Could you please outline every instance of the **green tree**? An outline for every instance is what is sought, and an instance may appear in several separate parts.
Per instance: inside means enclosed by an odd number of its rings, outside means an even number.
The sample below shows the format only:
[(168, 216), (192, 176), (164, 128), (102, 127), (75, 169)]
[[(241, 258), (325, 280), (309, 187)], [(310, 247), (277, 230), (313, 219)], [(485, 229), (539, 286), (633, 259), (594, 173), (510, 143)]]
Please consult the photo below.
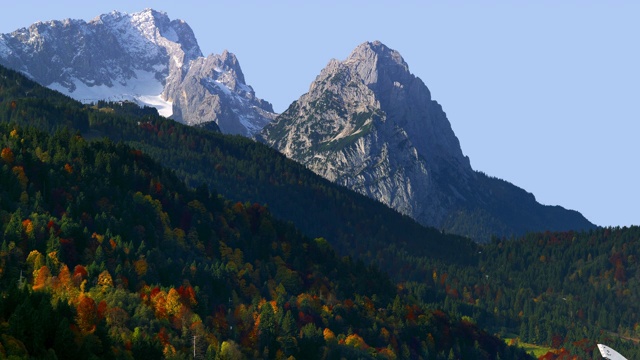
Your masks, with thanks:
[(261, 309), (260, 316), (260, 322), (258, 327), (259, 345), (259, 349), (266, 349), (272, 358), (275, 354), (275, 342), (277, 334), (276, 321), (274, 312), (273, 308), (269, 302), (263, 304)]

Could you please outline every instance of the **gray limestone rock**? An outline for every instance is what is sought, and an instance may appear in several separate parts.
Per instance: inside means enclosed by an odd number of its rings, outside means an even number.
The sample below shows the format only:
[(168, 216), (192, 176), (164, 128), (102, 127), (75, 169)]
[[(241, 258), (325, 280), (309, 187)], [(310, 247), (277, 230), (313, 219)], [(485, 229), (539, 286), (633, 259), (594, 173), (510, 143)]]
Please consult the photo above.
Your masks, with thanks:
[(588, 228), (594, 226), (578, 213), (565, 210), (552, 212), (536, 202), (532, 195), (510, 184), (474, 171), (471, 167), (469, 158), (463, 155), (460, 145), (441, 106), (431, 98), (429, 90), (421, 80), (410, 73), (407, 65), (398, 52), (379, 42), (367, 42), (359, 46), (343, 61), (331, 60), (310, 86), (308, 93), (304, 94), (273, 122), (267, 125), (257, 138), (304, 165), (321, 176), (378, 200), (425, 225), (437, 227), (485, 241), (492, 235), (508, 235), (532, 230)]
[(194, 60), (180, 85), (166, 91), (167, 99), (173, 102), (174, 108), (173, 119), (189, 124), (196, 124), (209, 121), (215, 121), (223, 133), (238, 134), (250, 137), (261, 130), (264, 126), (276, 117), (271, 104), (256, 97), (252, 88), (245, 83), (242, 71), (235, 55), (225, 51), (220, 55), (212, 55)]
[(170, 20), (166, 13), (147, 9), (138, 13), (128, 14), (115, 11), (99, 16), (88, 22), (81, 20), (71, 20), (39, 22), (8, 34), (0, 34), (0, 64), (22, 72), (36, 81), (84, 102), (132, 100), (139, 103), (156, 107), (162, 115), (171, 116), (190, 125), (213, 121), (225, 132), (252, 136), (275, 116), (270, 104), (256, 97), (253, 91), (245, 82), (237, 60), (233, 54), (211, 55), (204, 59), (191, 28), (183, 20)]

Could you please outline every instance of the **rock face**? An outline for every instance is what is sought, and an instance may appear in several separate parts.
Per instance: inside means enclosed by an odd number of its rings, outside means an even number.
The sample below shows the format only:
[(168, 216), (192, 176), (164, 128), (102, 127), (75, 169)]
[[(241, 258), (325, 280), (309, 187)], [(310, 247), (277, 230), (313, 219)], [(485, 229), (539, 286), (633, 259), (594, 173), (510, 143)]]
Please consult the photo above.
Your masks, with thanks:
[(191, 28), (182, 20), (170, 20), (166, 13), (147, 9), (139, 13), (129, 14), (117, 12), (101, 15), (90, 21), (74, 20), (39, 22), (11, 33), (0, 35), (0, 63), (23, 73), (40, 83), (84, 102), (130, 100), (157, 108), (161, 114), (168, 117), (174, 114), (177, 120), (192, 124), (214, 121), (226, 132), (251, 136), (275, 116), (270, 104), (255, 97), (253, 90), (245, 84), (237, 59), (229, 52), (204, 58)]
[(257, 133), (276, 116), (270, 103), (256, 97), (252, 88), (245, 83), (244, 76), (235, 55), (225, 51), (220, 55), (210, 55), (205, 58), (197, 58), (192, 62), (188, 72), (178, 87), (169, 89), (166, 96), (173, 100), (174, 110), (173, 118), (188, 124), (195, 124), (210, 121), (215, 121), (223, 133), (240, 134), (250, 137)]
[(431, 98), (429, 90), (420, 79), (411, 74), (400, 54), (379, 42), (361, 44), (343, 61), (332, 60), (311, 85), (309, 91), (266, 127), (257, 138), (268, 144), (322, 176), (382, 202), (425, 225), (438, 227), (482, 241), (488, 240), (491, 235), (511, 235), (533, 230), (589, 229), (594, 226), (577, 212), (538, 204), (532, 195), (508, 183), (474, 171), (468, 158), (463, 155), (459, 143), (441, 106)]

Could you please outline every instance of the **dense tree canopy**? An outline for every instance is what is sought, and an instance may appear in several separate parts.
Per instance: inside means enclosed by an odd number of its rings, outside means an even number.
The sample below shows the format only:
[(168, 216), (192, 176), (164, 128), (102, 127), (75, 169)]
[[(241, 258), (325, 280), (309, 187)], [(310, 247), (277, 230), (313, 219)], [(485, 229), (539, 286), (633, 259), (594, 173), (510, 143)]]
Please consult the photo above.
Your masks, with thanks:
[[(195, 349), (199, 357), (330, 358), (523, 358), (523, 353), (487, 334), (497, 334), (515, 344), (532, 343), (553, 349), (546, 358), (569, 356), (594, 357), (595, 342), (605, 342), (632, 358), (637, 352), (633, 343), (620, 340), (638, 338), (638, 227), (601, 229), (580, 233), (538, 233), (479, 246), (470, 240), (425, 228), (374, 201), (331, 184), (266, 147), (247, 139), (184, 126), (158, 116), (155, 110), (126, 103), (81, 104), (43, 88), (16, 73), (0, 68), (0, 279), (2, 295), (0, 299), (0, 356), (76, 358), (97, 357), (185, 357)], [(30, 326), (48, 318), (46, 326)]]
[[(338, 256), (324, 238), (309, 239), (289, 224), (274, 219), (267, 208), (258, 204), (232, 202), (209, 192), (206, 187), (191, 190), (175, 176), (138, 150), (106, 140), (89, 142), (79, 135), (62, 128), (50, 136), (31, 128), (0, 122), (0, 147), (10, 149), (15, 156), (2, 158), (0, 166), (0, 283), (4, 293), (0, 300), (0, 326), (7, 328), (0, 351), (4, 355), (77, 358), (136, 358), (139, 353), (182, 359), (195, 351), (198, 357), (219, 357), (234, 353), (251, 358), (276, 358), (292, 356), (298, 358), (446, 358), (450, 353), (466, 358), (525, 357), (522, 351), (512, 348), (469, 323), (426, 309), (400, 291), (385, 274), (361, 261)], [(48, 326), (37, 326), (45, 320)]]

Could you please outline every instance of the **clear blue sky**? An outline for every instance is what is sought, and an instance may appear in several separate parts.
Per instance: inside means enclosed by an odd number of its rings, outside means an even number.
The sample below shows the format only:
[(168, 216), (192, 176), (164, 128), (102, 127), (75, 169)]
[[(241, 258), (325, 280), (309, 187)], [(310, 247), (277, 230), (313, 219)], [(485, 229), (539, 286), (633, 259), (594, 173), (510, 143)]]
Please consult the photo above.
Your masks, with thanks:
[(424, 81), (431, 90), (433, 98), (442, 104), (466, 154), (470, 157), (473, 168), (511, 182), (533, 193), (540, 202), (578, 210), (594, 223), (606, 226), (640, 225), (640, 1), (551, 0), (521, 1), (271, 1), (123, 1), (42, 1), (22, 0), (5, 7), (0, 15), (0, 32), (6, 33), (40, 20), (71, 18), (88, 19), (115, 9), (131, 13), (149, 7), (167, 12), (171, 19), (184, 19), (192, 28), (205, 55), (229, 50), (237, 55), (248, 83), (260, 97), (272, 102), (276, 111), (280, 112), (307, 90), (310, 83), (331, 58), (344, 59), (359, 43), (378, 40), (401, 53), (413, 73)]

